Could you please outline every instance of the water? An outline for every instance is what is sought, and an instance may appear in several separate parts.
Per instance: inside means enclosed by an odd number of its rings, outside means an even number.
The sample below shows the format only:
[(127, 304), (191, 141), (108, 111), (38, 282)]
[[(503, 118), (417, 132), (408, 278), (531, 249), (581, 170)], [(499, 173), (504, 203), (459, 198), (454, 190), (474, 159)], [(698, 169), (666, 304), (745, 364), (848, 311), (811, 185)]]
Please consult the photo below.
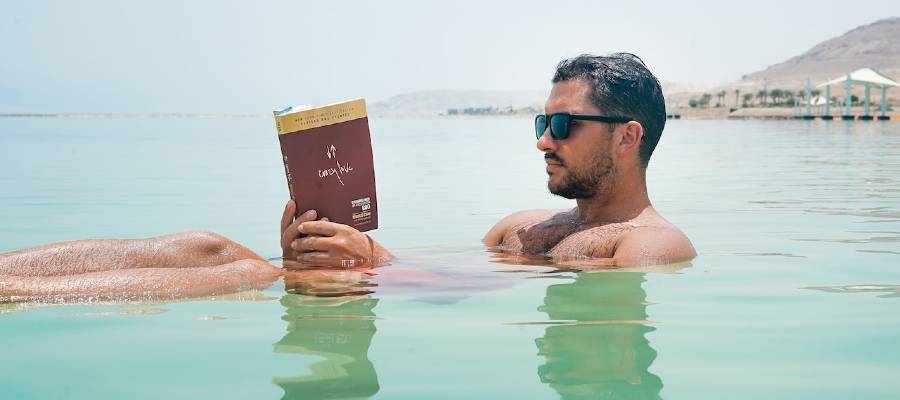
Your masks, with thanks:
[[(569, 203), (546, 193), (542, 159), (535, 148), (530, 119), (374, 119), (372, 123), (382, 229), (373, 235), (402, 258), (376, 276), (334, 275), (329, 285), (309, 285), (309, 276), (294, 276), (264, 291), (173, 303), (36, 307), (0, 304), (0, 398), (368, 398), (380, 399), (447, 398), (801, 398), (896, 398), (900, 392), (900, 268), (900, 124), (872, 122), (670, 121), (649, 171), (650, 195), (657, 209), (687, 233), (701, 254), (690, 265), (664, 270), (593, 273), (554, 272), (546, 268), (498, 263), (477, 241), (500, 217), (518, 209), (567, 207)], [(278, 221), (287, 193), (272, 122), (262, 118), (3, 118), (0, 127), (0, 251), (78, 238), (141, 237), (188, 229), (214, 229), (267, 257), (278, 257)], [(315, 298), (297, 293), (354, 291), (362, 288), (375, 292), (365, 296)]]

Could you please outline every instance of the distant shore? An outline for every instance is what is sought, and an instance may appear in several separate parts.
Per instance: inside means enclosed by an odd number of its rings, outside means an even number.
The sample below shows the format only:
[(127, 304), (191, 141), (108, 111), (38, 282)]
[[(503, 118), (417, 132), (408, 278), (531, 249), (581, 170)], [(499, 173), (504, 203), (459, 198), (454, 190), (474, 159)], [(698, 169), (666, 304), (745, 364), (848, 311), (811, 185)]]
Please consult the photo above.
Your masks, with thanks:
[[(804, 117), (806, 113), (805, 106), (798, 109), (790, 107), (754, 107), (738, 108), (712, 107), (710, 108), (679, 108), (668, 110), (670, 115), (676, 115), (683, 119), (760, 119), (764, 120), (781, 119), (795, 119)], [(837, 120), (841, 119), (845, 111), (843, 106), (832, 106), (828, 114)], [(850, 113), (857, 119), (866, 114), (863, 107), (853, 106)], [(886, 114), (891, 120), (900, 120), (900, 114), (895, 110), (889, 110)], [(876, 107), (871, 107), (869, 113), (876, 121), (882, 112)], [(823, 114), (823, 109), (812, 109), (811, 116), (819, 120)]]
[(168, 112), (146, 113), (118, 112), (58, 112), (54, 113), (42, 112), (20, 112), (16, 113), (0, 113), (0, 117), (21, 118), (227, 118), (271, 117), (271, 113), (184, 113)]
[[(781, 107), (757, 107), (741, 108), (712, 107), (708, 108), (677, 108), (667, 110), (669, 119), (708, 120), (721, 120), (725, 119), (740, 120), (754, 119), (759, 120), (777, 120), (802, 119), (805, 113), (805, 109), (800, 109)], [(56, 113), (23, 113), (0, 113), (0, 118), (188, 118), (270, 118), (272, 114), (266, 113), (128, 113), (117, 112), (87, 113), (83, 112), (73, 113), (66, 112)], [(528, 112), (466, 113), (413, 114), (409, 115), (397, 114), (369, 114), (370, 118), (429, 118), (467, 119), (506, 118), (532, 118), (540, 111), (534, 110)], [(844, 107), (832, 107), (829, 114), (836, 120), (841, 120), (844, 112)], [(851, 114), (856, 119), (865, 114), (863, 107), (851, 107)], [(891, 109), (886, 114), (890, 120), (900, 121), (900, 113)], [(872, 107), (869, 114), (876, 121), (881, 114), (880, 110)], [(820, 119), (822, 114), (821, 110), (815, 110), (810, 119)]]

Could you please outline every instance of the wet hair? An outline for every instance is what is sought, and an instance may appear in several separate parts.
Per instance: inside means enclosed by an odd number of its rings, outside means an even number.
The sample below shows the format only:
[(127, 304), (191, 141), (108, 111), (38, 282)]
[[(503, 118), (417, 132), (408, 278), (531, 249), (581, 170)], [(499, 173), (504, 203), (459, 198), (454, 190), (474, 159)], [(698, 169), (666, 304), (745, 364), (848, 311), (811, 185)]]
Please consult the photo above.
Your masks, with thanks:
[(581, 79), (589, 83), (591, 90), (589, 101), (606, 115), (628, 117), (640, 123), (644, 131), (644, 135), (640, 144), (639, 153), (642, 167), (646, 168), (653, 152), (659, 141), (666, 122), (665, 102), (659, 82), (639, 57), (629, 53), (614, 53), (603, 56), (585, 54), (561, 61), (557, 66), (552, 83)]

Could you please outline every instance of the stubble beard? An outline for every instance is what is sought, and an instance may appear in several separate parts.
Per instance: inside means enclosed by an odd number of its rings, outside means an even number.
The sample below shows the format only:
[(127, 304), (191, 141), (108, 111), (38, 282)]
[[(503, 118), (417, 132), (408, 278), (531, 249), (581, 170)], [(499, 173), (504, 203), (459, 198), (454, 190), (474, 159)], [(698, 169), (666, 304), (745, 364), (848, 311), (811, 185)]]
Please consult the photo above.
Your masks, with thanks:
[(615, 167), (610, 156), (604, 155), (605, 156), (595, 158), (593, 163), (588, 168), (581, 170), (576, 170), (568, 169), (569, 173), (565, 177), (559, 184), (553, 184), (552, 181), (548, 181), (548, 188), (551, 193), (568, 199), (581, 199), (592, 198), (609, 192), (614, 185)]

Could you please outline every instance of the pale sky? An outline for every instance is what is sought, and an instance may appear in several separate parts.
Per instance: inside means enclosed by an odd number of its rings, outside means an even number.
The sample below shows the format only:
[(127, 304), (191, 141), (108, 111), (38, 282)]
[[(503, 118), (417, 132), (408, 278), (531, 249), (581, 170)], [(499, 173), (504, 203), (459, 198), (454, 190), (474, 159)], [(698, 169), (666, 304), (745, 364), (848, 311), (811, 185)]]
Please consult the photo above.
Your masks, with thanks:
[(865, 7), (846, 13), (842, 2), (806, 1), (474, 1), (387, 1), (366, 3), (359, 1), (75, 1), (1, 0), (0, 15), (0, 112), (263, 112), (289, 104), (322, 104), (359, 96), (376, 102), (403, 92), (440, 89), (467, 90), (477, 89), (508, 90), (547, 89), (555, 65), (560, 59), (581, 53), (632, 52), (640, 56), (661, 80), (726, 82), (799, 54), (822, 41), (883, 18), (900, 15), (900, 2), (893, 0), (865, 1)]

